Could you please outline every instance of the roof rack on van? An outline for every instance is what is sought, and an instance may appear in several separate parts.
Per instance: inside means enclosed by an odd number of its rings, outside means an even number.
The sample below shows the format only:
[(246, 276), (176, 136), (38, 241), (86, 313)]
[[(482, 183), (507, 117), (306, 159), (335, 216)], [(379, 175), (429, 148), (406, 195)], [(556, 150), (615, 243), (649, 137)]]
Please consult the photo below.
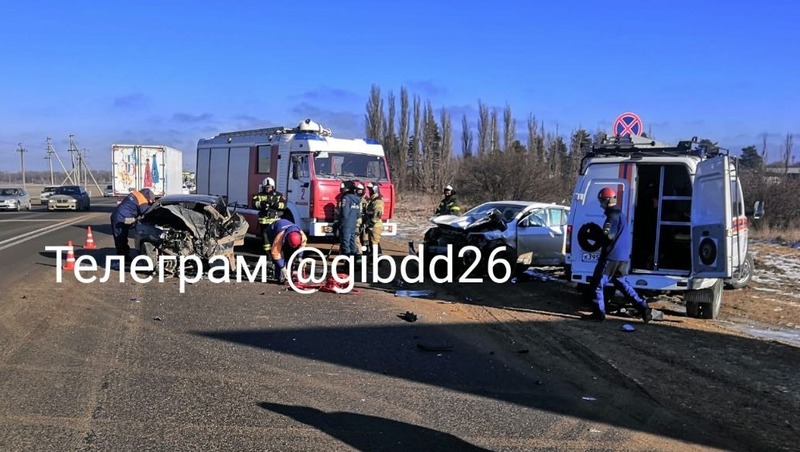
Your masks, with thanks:
[(707, 146), (705, 142), (701, 144), (696, 136), (689, 140), (680, 140), (676, 146), (669, 146), (662, 143), (658, 143), (654, 140), (638, 137), (634, 140), (629, 136), (611, 136), (598, 145), (594, 145), (582, 159), (580, 167), (582, 173), (585, 168), (585, 162), (587, 158), (610, 157), (679, 156), (696, 156), (702, 159), (716, 156), (722, 153), (729, 155), (728, 150), (715, 145)]
[(598, 145), (593, 146), (591, 150), (587, 153), (587, 157), (610, 156), (629, 156), (634, 154), (649, 155), (695, 155), (701, 157), (709, 157), (717, 155), (723, 151), (727, 150), (714, 146), (707, 146), (698, 142), (698, 138), (694, 137), (690, 140), (679, 141), (676, 146), (668, 146), (658, 143), (654, 140), (644, 140), (638, 136), (636, 142), (629, 136), (611, 136)]

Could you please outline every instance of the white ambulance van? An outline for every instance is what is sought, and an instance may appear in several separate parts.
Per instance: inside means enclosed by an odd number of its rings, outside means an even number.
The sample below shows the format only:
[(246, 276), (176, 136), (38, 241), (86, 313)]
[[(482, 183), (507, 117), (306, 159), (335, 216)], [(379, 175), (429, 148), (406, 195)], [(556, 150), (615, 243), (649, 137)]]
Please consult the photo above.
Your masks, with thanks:
[[(672, 146), (636, 136), (613, 137), (590, 151), (581, 163), (580, 173), (573, 196), (568, 224), (567, 255), (566, 261), (571, 281), (587, 293), (600, 251), (599, 236), (605, 215), (596, 196), (603, 187), (612, 187), (617, 191), (618, 206), (626, 217), (626, 226), (622, 233), (631, 235), (629, 282), (642, 294), (682, 293), (688, 317), (714, 319), (719, 315), (724, 284), (737, 289), (747, 285), (753, 274), (753, 259), (748, 250), (748, 224), (741, 185), (738, 177), (736, 159), (723, 149), (711, 150), (699, 145), (696, 138)], [(754, 219), (763, 214), (763, 203), (754, 205)], [(613, 288), (609, 287), (606, 294), (614, 294)]]

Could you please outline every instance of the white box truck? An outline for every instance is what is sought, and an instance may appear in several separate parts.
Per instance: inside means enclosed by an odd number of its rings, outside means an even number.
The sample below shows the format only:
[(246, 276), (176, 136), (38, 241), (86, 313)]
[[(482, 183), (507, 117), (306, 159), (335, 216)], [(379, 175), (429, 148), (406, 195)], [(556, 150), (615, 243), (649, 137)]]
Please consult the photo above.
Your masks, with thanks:
[(183, 167), (182, 151), (168, 146), (161, 145), (115, 144), (112, 147), (113, 193), (119, 202), (132, 191), (148, 188), (152, 190), (157, 198), (170, 194), (181, 194), (183, 182)]

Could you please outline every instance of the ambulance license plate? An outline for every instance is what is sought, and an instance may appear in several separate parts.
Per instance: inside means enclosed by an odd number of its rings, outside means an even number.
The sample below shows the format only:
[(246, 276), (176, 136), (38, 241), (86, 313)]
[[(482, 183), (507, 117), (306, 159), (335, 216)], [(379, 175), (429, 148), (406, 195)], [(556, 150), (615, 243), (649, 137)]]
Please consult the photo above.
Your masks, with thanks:
[(599, 253), (582, 253), (582, 258), (580, 259), (584, 262), (595, 262), (597, 261), (599, 257)]

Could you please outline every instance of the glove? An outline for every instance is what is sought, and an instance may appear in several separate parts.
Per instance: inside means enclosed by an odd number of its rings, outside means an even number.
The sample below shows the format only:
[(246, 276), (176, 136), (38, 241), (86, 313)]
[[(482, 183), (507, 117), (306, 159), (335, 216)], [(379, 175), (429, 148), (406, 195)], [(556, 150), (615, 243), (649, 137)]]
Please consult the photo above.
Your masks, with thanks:
[(131, 225), (135, 223), (136, 223), (136, 218), (125, 218), (124, 220), (124, 224), (127, 225)]

